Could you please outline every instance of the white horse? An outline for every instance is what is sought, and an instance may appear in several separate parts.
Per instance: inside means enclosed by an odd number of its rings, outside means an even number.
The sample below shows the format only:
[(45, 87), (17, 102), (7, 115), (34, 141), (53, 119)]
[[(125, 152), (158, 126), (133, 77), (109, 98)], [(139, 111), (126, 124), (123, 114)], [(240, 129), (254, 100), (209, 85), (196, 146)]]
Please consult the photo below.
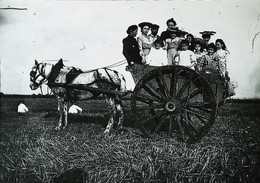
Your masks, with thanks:
[[(109, 103), (110, 107), (111, 116), (104, 132), (105, 134), (109, 134), (116, 120), (118, 128), (122, 127), (122, 122), (124, 117), (123, 110), (122, 102), (119, 95), (116, 94), (118, 93), (122, 94), (126, 93), (126, 85), (124, 77), (116, 71), (110, 69), (104, 68), (87, 71), (84, 72), (80, 70), (73, 67), (67, 67), (63, 65), (62, 59), (54, 65), (47, 63), (38, 63), (35, 59), (35, 63), (30, 73), (30, 89), (35, 90), (40, 86), (45, 83), (47, 83), (51, 89), (54, 95), (57, 99), (58, 103), (59, 120), (58, 125), (55, 129), (58, 130), (62, 129), (66, 127), (68, 123), (67, 117), (68, 113), (69, 103), (73, 103), (77, 100), (85, 100), (94, 98), (102, 94), (106, 97), (106, 101)], [(89, 87), (90, 90), (84, 90), (80, 87), (84, 86)], [(73, 86), (78, 86), (76, 88)]]

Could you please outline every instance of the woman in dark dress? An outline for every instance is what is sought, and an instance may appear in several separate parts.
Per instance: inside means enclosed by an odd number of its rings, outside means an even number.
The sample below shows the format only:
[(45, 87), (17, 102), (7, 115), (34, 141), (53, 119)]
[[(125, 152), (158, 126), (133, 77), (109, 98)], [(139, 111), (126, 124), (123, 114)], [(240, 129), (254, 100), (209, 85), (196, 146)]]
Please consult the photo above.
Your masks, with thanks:
[(132, 25), (128, 27), (127, 31), (126, 31), (128, 35), (127, 37), (123, 39), (123, 54), (125, 57), (128, 63), (128, 65), (133, 65), (134, 63), (141, 64), (142, 64), (142, 57), (140, 55), (140, 50), (136, 39), (135, 38), (137, 34), (138, 29), (137, 25)]

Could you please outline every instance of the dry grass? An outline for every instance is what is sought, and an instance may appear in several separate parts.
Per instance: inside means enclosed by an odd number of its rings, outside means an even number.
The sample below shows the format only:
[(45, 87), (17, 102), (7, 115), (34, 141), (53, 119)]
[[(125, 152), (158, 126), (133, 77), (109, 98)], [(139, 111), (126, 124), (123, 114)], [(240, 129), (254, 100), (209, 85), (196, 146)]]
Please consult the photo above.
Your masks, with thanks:
[(171, 182), (181, 183), (198, 182), (226, 183), (231, 182), (256, 182), (259, 175), (259, 117), (253, 117), (242, 115), (241, 113), (232, 111), (232, 107), (227, 106), (222, 110), (209, 134), (196, 144), (187, 144), (177, 141), (173, 138), (168, 138), (164, 133), (150, 139), (142, 138), (137, 130), (133, 128), (121, 132), (115, 131), (108, 137), (103, 137), (104, 125), (108, 118), (104, 113), (89, 113), (76, 117), (71, 116), (69, 120), (74, 121), (65, 131), (55, 132), (53, 129), (57, 122), (57, 117), (52, 113), (38, 112), (19, 117), (13, 112), (3, 114), (1, 119), (0, 164), (0, 182), (25, 182), (29, 183), (38, 182), (64, 182), (101, 182), (142, 182), (146, 183)]

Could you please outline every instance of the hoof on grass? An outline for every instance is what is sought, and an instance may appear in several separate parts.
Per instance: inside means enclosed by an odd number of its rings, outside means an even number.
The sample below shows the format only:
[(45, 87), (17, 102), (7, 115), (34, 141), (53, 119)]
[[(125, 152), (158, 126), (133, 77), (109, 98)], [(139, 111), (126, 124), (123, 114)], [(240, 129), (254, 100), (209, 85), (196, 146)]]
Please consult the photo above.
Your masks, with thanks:
[(112, 133), (108, 132), (104, 132), (103, 134), (103, 138), (110, 139), (114, 136)]
[(59, 126), (58, 126), (53, 129), (56, 131), (60, 131), (62, 128)]

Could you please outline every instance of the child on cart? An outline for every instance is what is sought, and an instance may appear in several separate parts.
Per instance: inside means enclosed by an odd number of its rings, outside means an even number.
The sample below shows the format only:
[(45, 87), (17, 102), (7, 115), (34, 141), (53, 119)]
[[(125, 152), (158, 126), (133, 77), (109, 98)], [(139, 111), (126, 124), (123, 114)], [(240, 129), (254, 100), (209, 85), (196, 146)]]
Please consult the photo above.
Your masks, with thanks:
[(214, 43), (210, 43), (207, 47), (207, 54), (205, 55), (201, 58), (202, 64), (202, 71), (208, 74), (219, 74), (223, 79), (224, 77), (223, 72), (222, 72), (220, 64), (220, 58), (218, 54), (216, 52), (217, 49)]
[(168, 65), (174, 65), (175, 63), (174, 59), (176, 54), (177, 54), (177, 50), (181, 41), (181, 39), (182, 38), (178, 37), (178, 31), (177, 29), (175, 30), (167, 30), (167, 34), (169, 34), (169, 38), (166, 39), (165, 42), (163, 49), (165, 49), (167, 52)]
[(194, 65), (196, 64), (196, 57), (194, 53), (190, 50), (188, 50), (189, 44), (190, 43), (186, 40), (182, 40), (180, 44), (180, 46), (181, 50), (177, 53), (174, 60), (177, 65), (181, 65), (194, 69)]
[(196, 40), (194, 42), (194, 53), (196, 58), (196, 62), (195, 67), (194, 65), (196, 71), (201, 72), (202, 70), (203, 63), (202, 62), (202, 57), (207, 53), (204, 51), (205, 45), (202, 39), (198, 38), (196, 38)]

